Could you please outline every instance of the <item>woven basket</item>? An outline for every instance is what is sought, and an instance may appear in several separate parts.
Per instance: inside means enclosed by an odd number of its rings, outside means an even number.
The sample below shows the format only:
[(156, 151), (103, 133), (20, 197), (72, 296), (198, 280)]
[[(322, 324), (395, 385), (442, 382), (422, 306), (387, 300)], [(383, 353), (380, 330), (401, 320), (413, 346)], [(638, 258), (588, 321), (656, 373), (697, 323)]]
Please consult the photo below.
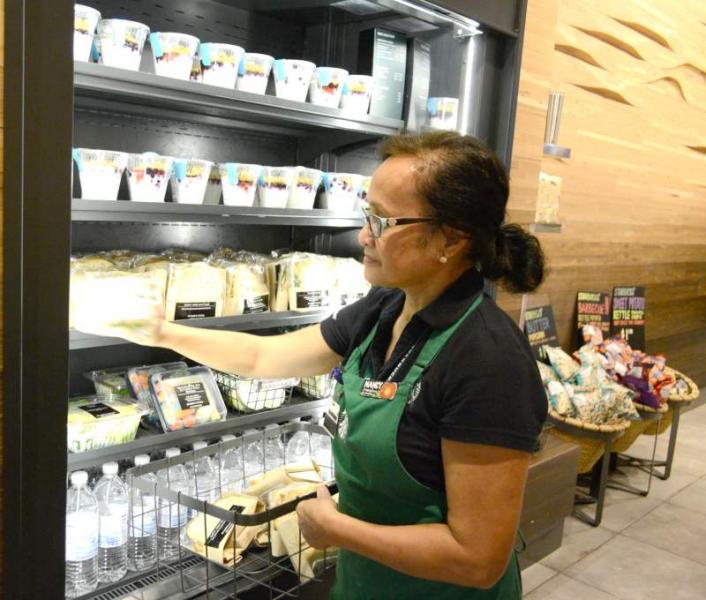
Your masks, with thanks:
[[(561, 425), (562, 429), (555, 427), (550, 430), (550, 434), (564, 441), (576, 444), (580, 447), (580, 452), (578, 468), (578, 474), (588, 473), (605, 452), (606, 439), (612, 435), (627, 430), (630, 426), (630, 421), (626, 420), (614, 425), (597, 425), (581, 421), (573, 418), (561, 416), (550, 408), (548, 417), (556, 423)], [(586, 437), (578, 434), (582, 431), (597, 433), (597, 437)], [(576, 430), (576, 434), (571, 433), (572, 429)], [(601, 432), (606, 436), (600, 436)]]
[(668, 400), (668, 409), (660, 421), (656, 421), (650, 422), (649, 426), (642, 432), (647, 435), (660, 435), (670, 427), (673, 419), (673, 410), (672, 403), (683, 402), (691, 402), (695, 400), (699, 397), (699, 388), (689, 377), (669, 367), (665, 367), (665, 372), (677, 379), (683, 379), (689, 387), (687, 391), (681, 394), (673, 391)]
[[(635, 441), (640, 435), (644, 433), (650, 428), (654, 429), (661, 424), (661, 419), (655, 420), (648, 418), (643, 418), (631, 421), (629, 427), (621, 437), (616, 440), (613, 445), (612, 452), (619, 453), (625, 452)], [(666, 403), (658, 409), (646, 406), (635, 405), (640, 415), (651, 415), (660, 414), (663, 420), (668, 412), (669, 408)]]

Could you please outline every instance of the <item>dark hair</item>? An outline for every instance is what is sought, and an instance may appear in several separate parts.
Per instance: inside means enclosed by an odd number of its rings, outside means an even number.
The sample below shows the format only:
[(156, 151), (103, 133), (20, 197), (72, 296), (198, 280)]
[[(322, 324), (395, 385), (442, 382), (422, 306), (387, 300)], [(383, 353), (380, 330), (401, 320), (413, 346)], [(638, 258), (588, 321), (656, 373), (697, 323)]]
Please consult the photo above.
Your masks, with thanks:
[(450, 131), (438, 131), (415, 135), (398, 135), (384, 139), (379, 152), (383, 159), (408, 156), (419, 159), (414, 169), (417, 191), (430, 207), (436, 222), (469, 233), (471, 240), (470, 258), (480, 267), (484, 277), (494, 281), (501, 280), (509, 292), (529, 292), (540, 286), (544, 276), (544, 255), (538, 239), (516, 224), (503, 224), (509, 192), (508, 176), (504, 167), (493, 151), (477, 139)]

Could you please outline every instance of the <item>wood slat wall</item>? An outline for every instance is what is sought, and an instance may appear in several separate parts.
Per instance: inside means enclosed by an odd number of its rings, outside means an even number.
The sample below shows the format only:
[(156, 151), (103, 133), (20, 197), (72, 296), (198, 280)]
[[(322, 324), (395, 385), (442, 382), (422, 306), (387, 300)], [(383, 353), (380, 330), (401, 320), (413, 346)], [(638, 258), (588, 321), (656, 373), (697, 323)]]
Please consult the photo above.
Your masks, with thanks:
[[(699, 0), (625, 2), (621, 0), (601, 0), (589, 3), (578, 0), (530, 0), (526, 24), (511, 177), (510, 218), (526, 224), (535, 212), (539, 171), (562, 177), (559, 234), (539, 234), (549, 260), (549, 276), (540, 291), (551, 296), (563, 348), (571, 348), (575, 318), (575, 296), (578, 289), (609, 292), (614, 285), (645, 285), (647, 289), (647, 350), (666, 353), (669, 363), (706, 385), (706, 187), (706, 3)], [(542, 156), (542, 148), (549, 90), (560, 90), (566, 94), (558, 143), (573, 149), (570, 160)], [(501, 293), (499, 303), (512, 315), (519, 318), (520, 298)]]
[[(0, 0), (0, 240), (4, 240), (3, 220), (4, 198), (4, 162), (3, 158), (4, 140), (4, 63), (5, 33), (4, 29), (5, 19), (5, 0)], [(4, 427), (4, 401), (3, 378), (4, 368), (4, 342), (3, 319), (4, 311), (3, 298), (4, 280), (3, 267), (4, 245), (0, 243), (0, 517), (3, 516), (3, 498), (4, 462), (2, 447), (2, 442)], [(3, 545), (4, 533), (3, 529), (4, 519), (0, 518), (0, 590), (3, 590), (3, 566), (4, 562), (3, 555)]]

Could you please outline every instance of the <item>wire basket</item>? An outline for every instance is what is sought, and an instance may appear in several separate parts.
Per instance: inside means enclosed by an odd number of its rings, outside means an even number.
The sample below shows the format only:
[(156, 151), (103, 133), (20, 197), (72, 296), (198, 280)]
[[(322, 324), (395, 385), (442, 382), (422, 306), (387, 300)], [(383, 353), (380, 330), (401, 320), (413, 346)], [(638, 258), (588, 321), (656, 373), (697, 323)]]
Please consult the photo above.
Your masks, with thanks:
[[(284, 442), (298, 434), (308, 436), (313, 448), (312, 438), (319, 436), (331, 439), (322, 427), (311, 423), (297, 422), (245, 434), (238, 438), (133, 468), (128, 471), (128, 482), (146, 496), (154, 499), (151, 507), (143, 509), (143, 516), (152, 512), (152, 523), (156, 519), (160, 561), (177, 570), (179, 592), (190, 596), (206, 593), (209, 598), (237, 598), (254, 589), (266, 590), (272, 600), (296, 597), (302, 584), (321, 580), (326, 571), (336, 563), (336, 549), (317, 550), (307, 544), (300, 533), (295, 509), (299, 501), (316, 496), (315, 488), (324, 483), (314, 480), (301, 462), (296, 465), (285, 464), (284, 454), (276, 468), (265, 470), (265, 458), (257, 473), (246, 470), (245, 461), (249, 446), (275, 441)], [(191, 470), (192, 495), (179, 490), (170, 480), (170, 466), (193, 464), (201, 458), (215, 454), (218, 477), (217, 490), (199, 489), (195, 468)], [(214, 491), (221, 494), (226, 485), (226, 474), (219, 458), (230, 452), (240, 453), (243, 459), (242, 476), (245, 492), (227, 492), (214, 502), (198, 499)], [(312, 461), (313, 467), (333, 473), (333, 465), (329, 442), (327, 456), (318, 455)], [(332, 479), (325, 483), (333, 495), (338, 491)], [(181, 525), (182, 517), (189, 510), (193, 511), (193, 517)], [(167, 473), (155, 482), (147, 477), (160, 472)], [(293, 481), (282, 486), (280, 479), (289, 477)], [(193, 556), (203, 559), (194, 566)], [(131, 512), (129, 523), (133, 526), (134, 517)]]
[(293, 387), (299, 384), (299, 378), (261, 380), (248, 378), (213, 370), (215, 379), (226, 403), (233, 409), (240, 412), (247, 413), (277, 408), (291, 401)]
[(302, 392), (305, 396), (315, 399), (324, 399), (332, 396), (336, 382), (330, 374), (324, 374), (322, 375), (302, 377), (297, 389)]

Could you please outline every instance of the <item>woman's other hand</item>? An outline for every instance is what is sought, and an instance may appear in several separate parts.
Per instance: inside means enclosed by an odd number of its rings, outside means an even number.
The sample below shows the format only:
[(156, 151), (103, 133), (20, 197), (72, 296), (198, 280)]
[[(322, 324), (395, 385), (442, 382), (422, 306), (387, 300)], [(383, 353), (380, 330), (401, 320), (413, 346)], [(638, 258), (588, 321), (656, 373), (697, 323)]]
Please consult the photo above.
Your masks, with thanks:
[(319, 549), (335, 545), (333, 538), (333, 525), (340, 516), (337, 505), (326, 486), (317, 488), (317, 498), (303, 501), (298, 504), (297, 511), (301, 533), (305, 540), (313, 547)]

